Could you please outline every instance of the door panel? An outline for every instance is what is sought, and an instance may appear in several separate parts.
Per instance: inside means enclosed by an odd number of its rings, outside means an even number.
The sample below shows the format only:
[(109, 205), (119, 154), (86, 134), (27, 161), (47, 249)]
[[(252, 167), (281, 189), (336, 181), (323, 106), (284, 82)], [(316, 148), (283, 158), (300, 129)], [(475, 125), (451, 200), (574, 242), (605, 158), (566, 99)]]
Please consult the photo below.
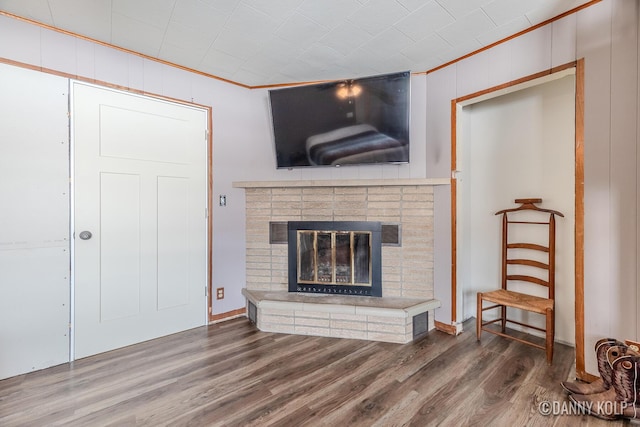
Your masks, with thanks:
[(100, 260), (100, 321), (106, 321), (140, 314), (141, 274), (140, 268), (141, 262), (140, 240), (141, 234), (141, 222), (139, 205), (140, 195), (140, 175), (103, 173), (100, 176), (100, 226), (99, 230), (100, 240), (99, 254)]
[(187, 187), (189, 181), (183, 178), (158, 177), (158, 309), (165, 309), (182, 305), (188, 304), (188, 284), (189, 270), (188, 213)]
[[(180, 117), (167, 116), (162, 110), (163, 104), (159, 104), (151, 107), (148, 111), (138, 111), (111, 105), (100, 105), (99, 110), (101, 126), (99, 130), (100, 134), (100, 155), (104, 157), (113, 157), (182, 164), (190, 164), (189, 154), (180, 142), (184, 135), (189, 132), (190, 121)], [(132, 127), (121, 126), (121, 123), (131, 122), (137, 124)], [(131, 145), (130, 141), (137, 141)]]
[[(205, 110), (75, 82), (73, 86), (74, 195), (75, 201), (75, 357), (79, 358), (202, 325), (206, 323), (206, 253), (207, 225), (206, 220), (207, 146), (206, 139), (207, 115)], [(93, 235), (88, 241), (77, 238), (82, 230), (89, 230)]]

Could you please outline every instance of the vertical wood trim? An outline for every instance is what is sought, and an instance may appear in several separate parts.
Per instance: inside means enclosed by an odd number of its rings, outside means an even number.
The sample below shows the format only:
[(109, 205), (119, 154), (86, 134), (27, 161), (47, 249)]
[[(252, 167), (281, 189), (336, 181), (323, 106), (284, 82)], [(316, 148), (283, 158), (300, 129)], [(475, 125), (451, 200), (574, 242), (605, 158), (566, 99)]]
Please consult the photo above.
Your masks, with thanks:
[(588, 379), (585, 370), (584, 303), (584, 84), (585, 80), (584, 71), (584, 57), (576, 61), (575, 116), (576, 125), (575, 134), (575, 334), (576, 356), (576, 374), (579, 379)]
[(457, 167), (457, 100), (455, 99), (451, 101), (451, 182), (451, 318), (452, 326), (457, 320), (457, 230), (457, 181), (455, 176), (455, 172)]

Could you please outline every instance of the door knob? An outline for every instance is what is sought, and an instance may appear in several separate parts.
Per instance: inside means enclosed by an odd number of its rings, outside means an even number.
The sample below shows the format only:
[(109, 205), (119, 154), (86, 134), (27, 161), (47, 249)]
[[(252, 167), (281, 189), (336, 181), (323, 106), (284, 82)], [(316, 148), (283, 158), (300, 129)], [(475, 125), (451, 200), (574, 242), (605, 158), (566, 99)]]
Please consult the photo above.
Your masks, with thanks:
[(79, 238), (83, 240), (88, 240), (92, 237), (92, 233), (89, 231), (83, 231), (79, 233)]

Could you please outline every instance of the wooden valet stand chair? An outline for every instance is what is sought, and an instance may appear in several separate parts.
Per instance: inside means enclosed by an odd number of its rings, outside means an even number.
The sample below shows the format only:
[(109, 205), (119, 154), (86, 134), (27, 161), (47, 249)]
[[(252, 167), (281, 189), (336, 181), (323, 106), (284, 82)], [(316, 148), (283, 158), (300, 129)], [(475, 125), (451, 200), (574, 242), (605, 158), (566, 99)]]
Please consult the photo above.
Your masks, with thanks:
[[(502, 215), (502, 249), (501, 288), (493, 291), (477, 293), (477, 338), (479, 342), (483, 331), (509, 338), (534, 347), (546, 350), (547, 363), (551, 364), (553, 356), (555, 318), (555, 216), (565, 216), (557, 211), (536, 207), (535, 203), (541, 203), (542, 199), (516, 199), (515, 202), (522, 205), (516, 208), (501, 210), (495, 215)], [(548, 230), (548, 246), (533, 243), (510, 241), (510, 232), (513, 227), (531, 226), (532, 225), (546, 226)], [(507, 323), (512, 323), (546, 333), (544, 346), (528, 340), (516, 337), (505, 332)], [(507, 319), (507, 308), (513, 308), (543, 315), (547, 319), (544, 328), (513, 320)], [(510, 282), (525, 282), (543, 286), (548, 289), (546, 298), (509, 290)], [(523, 210), (539, 212), (546, 220), (542, 221), (511, 219), (521, 217), (518, 212)], [(494, 320), (483, 322), (483, 311), (500, 308), (500, 317)], [(526, 274), (512, 274), (510, 266), (521, 266), (518, 271), (535, 272), (544, 278)], [(487, 326), (500, 321), (500, 329)], [(485, 307), (484, 301), (493, 304)], [(524, 258), (523, 253), (532, 254)], [(539, 261), (546, 258), (546, 262)]]

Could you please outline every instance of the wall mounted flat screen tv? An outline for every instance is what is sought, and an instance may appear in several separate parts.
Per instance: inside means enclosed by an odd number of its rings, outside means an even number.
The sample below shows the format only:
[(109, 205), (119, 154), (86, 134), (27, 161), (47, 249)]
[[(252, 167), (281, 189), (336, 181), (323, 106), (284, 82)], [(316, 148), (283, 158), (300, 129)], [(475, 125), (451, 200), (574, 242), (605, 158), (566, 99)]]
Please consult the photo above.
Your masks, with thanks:
[(287, 168), (321, 166), (336, 166), (362, 164), (409, 163), (410, 75), (409, 71), (397, 73), (309, 85), (269, 90), (269, 95), (278, 168)]

